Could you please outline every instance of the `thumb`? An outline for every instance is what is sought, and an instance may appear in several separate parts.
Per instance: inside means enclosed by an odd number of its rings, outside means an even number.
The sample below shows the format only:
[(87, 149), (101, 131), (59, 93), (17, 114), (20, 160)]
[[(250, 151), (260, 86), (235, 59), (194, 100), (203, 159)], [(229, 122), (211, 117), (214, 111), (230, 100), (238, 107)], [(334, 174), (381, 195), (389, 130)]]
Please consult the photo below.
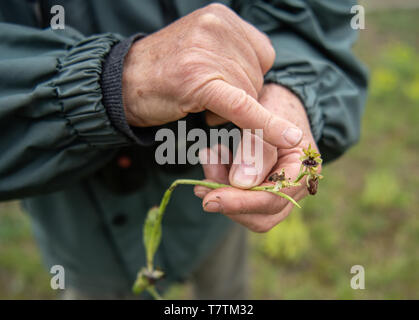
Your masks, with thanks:
[[(204, 173), (206, 180), (213, 181), (220, 183), (228, 184), (228, 172), (230, 164), (225, 162), (231, 162), (232, 156), (230, 150), (225, 146), (221, 144), (217, 144), (211, 148), (207, 148), (200, 150), (199, 155), (200, 162), (203, 168)], [(194, 186), (194, 194), (200, 198), (204, 198), (211, 190), (211, 189), (201, 186)]]
[(261, 184), (265, 179), (277, 162), (278, 158), (277, 152), (277, 148), (265, 142), (259, 137), (246, 131), (243, 132), (243, 137), (238, 147), (229, 175), (230, 184), (239, 188), (246, 189)]

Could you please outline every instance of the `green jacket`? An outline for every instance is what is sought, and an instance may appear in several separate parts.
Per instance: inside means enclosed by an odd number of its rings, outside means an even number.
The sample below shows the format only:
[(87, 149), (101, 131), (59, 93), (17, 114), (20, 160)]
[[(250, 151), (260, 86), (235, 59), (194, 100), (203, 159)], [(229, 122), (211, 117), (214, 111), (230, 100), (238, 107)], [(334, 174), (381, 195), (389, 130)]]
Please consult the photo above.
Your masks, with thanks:
[[(129, 290), (138, 270), (145, 263), (142, 241), (142, 226), (147, 210), (159, 202), (164, 191), (176, 177), (203, 178), (201, 168), (163, 168), (154, 164), (151, 148), (138, 144), (113, 126), (102, 101), (101, 73), (103, 65), (112, 47), (129, 36), (141, 32), (148, 34), (160, 29), (175, 19), (208, 4), (206, 0), (142, 0), (93, 0), (41, 1), (16, 0), (0, 2), (0, 193), (0, 200), (23, 199), (24, 206), (32, 217), (35, 235), (48, 265), (64, 265), (68, 284), (87, 290)], [(350, 9), (354, 1), (336, 0), (301, 0), (263, 1), (237, 0), (222, 2), (231, 7), (245, 19), (269, 35), (277, 53), (276, 61), (265, 80), (287, 86), (299, 96), (305, 105), (313, 133), (327, 162), (337, 157), (358, 140), (366, 90), (366, 72), (350, 51), (357, 33), (350, 28)], [(230, 222), (224, 216), (202, 213), (200, 200), (194, 197), (191, 188), (181, 187), (174, 194), (165, 218), (163, 242), (157, 256), (157, 264), (169, 273), (163, 286), (175, 281), (185, 279), (228, 229)], [(61, 3), (65, 9), (65, 30), (49, 30), (51, 6)], [(134, 161), (129, 169), (118, 167), (119, 154), (131, 156)]]

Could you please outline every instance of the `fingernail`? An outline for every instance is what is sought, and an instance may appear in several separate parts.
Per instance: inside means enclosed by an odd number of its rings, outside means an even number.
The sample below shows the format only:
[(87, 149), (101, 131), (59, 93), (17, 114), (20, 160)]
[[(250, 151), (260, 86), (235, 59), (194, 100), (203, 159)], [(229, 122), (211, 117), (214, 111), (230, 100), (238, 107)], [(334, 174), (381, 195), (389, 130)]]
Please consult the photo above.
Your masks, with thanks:
[(286, 141), (292, 146), (296, 146), (301, 140), (303, 135), (302, 131), (298, 128), (294, 127), (288, 127), (283, 133), (283, 135)]
[(219, 203), (215, 201), (208, 201), (208, 202), (204, 204), (204, 210), (208, 212), (219, 212), (221, 211), (221, 207)]
[(254, 165), (252, 164), (240, 164), (236, 169), (233, 175), (232, 179), (234, 184), (240, 186), (244, 188), (252, 187), (256, 181), (258, 176), (257, 175), (257, 171)]

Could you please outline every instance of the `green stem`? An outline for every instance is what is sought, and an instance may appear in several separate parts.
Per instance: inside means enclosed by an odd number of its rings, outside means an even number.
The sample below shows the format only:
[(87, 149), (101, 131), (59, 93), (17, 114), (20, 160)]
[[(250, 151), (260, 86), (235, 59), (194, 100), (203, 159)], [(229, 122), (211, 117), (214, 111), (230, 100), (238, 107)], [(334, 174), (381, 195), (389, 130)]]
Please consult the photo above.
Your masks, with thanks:
[[(179, 179), (174, 181), (170, 187), (165, 192), (159, 207), (159, 222), (161, 222), (163, 215), (168, 204), (170, 200), (172, 192), (177, 186), (182, 184), (185, 185), (197, 185), (213, 189), (223, 188), (227, 187), (231, 187), (233, 186), (214, 182), (190, 179)], [(293, 198), (286, 194), (279, 191), (275, 191), (273, 186), (258, 186), (248, 189), (252, 191), (264, 191), (269, 192), (286, 199), (291, 202), (300, 209), (301, 207)]]
[(156, 300), (163, 300), (162, 296), (159, 294), (155, 288), (155, 286), (151, 286), (147, 288), (148, 293)]
[[(169, 202), (173, 191), (179, 184), (190, 185), (199, 185), (211, 189), (226, 188), (233, 187), (230, 185), (200, 180), (186, 179), (180, 179), (173, 182), (169, 188), (165, 192), (158, 208), (154, 207), (149, 210), (144, 227), (143, 240), (146, 248), (147, 260), (147, 269), (143, 269), (139, 272), (138, 277), (133, 289), (135, 293), (139, 294), (146, 289), (153, 298), (157, 300), (162, 300), (162, 298), (156, 289), (154, 283), (152, 284), (148, 281), (151, 274), (155, 280), (163, 277), (163, 272), (153, 269), (153, 258), (161, 240), (161, 233), (162, 231), (161, 224), (164, 213)], [(304, 165), (302, 164), (298, 175), (294, 182), (285, 181), (288, 183), (278, 181), (276, 185), (258, 186), (248, 189), (251, 191), (263, 191), (272, 193), (289, 201), (299, 208), (301, 207), (292, 197), (279, 191), (280, 188), (300, 185), (299, 181), (307, 175), (311, 177), (322, 178), (319, 174), (310, 170), (304, 169)], [(304, 153), (309, 156), (310, 146), (309, 151), (305, 150)], [(320, 157), (317, 163), (321, 163)]]
[(300, 181), (304, 176), (308, 175), (310, 174), (306, 171), (300, 171), (299, 175), (297, 177), (293, 182), (295, 182), (295, 183)]
[(263, 190), (269, 192), (284, 198), (291, 202), (297, 207), (301, 209), (301, 207), (293, 198), (286, 194), (279, 191), (269, 190)]

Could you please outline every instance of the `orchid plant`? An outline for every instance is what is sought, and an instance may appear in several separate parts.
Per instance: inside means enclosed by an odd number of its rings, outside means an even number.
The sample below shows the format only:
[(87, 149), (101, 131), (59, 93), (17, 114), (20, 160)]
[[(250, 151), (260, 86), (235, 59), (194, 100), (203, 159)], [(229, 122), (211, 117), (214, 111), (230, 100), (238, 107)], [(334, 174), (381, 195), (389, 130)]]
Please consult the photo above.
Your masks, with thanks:
[[(164, 272), (154, 267), (154, 256), (160, 244), (162, 235), (162, 219), (172, 194), (176, 186), (183, 184), (186, 185), (198, 185), (213, 189), (233, 187), (229, 185), (206, 181), (189, 179), (180, 179), (174, 181), (171, 185), (165, 192), (160, 204), (160, 206), (151, 208), (147, 214), (143, 231), (143, 238), (146, 254), (146, 266), (139, 271), (138, 275), (133, 287), (133, 291), (136, 295), (146, 291), (156, 299), (162, 299), (155, 287), (156, 282), (164, 277)], [(319, 180), (324, 177), (318, 173), (319, 166), (322, 162), (320, 154), (309, 145), (307, 149), (303, 149), (304, 155), (300, 158), (301, 162), (301, 166), (297, 178), (293, 181), (286, 177), (284, 168), (280, 173), (273, 173), (267, 180), (276, 184), (270, 185), (258, 186), (248, 189), (252, 191), (260, 191), (269, 192), (281, 197), (293, 203), (296, 207), (301, 208), (301, 206), (290, 196), (280, 191), (282, 189), (301, 185), (300, 181), (307, 175), (306, 182), (308, 192), (312, 195), (316, 194)]]

